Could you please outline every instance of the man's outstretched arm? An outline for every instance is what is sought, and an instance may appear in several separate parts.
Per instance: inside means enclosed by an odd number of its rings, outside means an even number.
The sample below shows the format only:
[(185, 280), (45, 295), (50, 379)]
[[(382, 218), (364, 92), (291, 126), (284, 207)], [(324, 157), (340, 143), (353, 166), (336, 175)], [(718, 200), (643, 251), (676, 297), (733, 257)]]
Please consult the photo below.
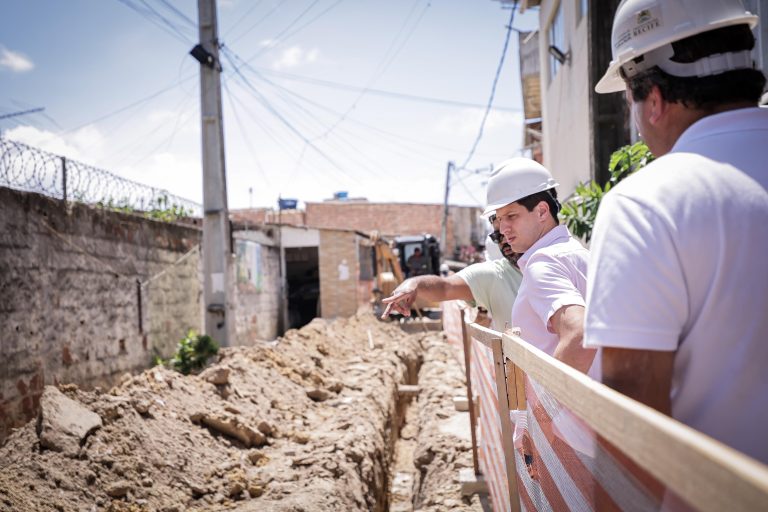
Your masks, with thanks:
[(387, 306), (381, 318), (385, 318), (392, 312), (396, 312), (406, 316), (410, 316), (410, 310), (417, 297), (432, 302), (439, 302), (449, 300), (461, 300), (470, 301), (474, 299), (470, 288), (462, 278), (456, 275), (445, 277), (430, 275), (425, 275), (407, 279), (394, 290), (391, 296), (381, 300)]

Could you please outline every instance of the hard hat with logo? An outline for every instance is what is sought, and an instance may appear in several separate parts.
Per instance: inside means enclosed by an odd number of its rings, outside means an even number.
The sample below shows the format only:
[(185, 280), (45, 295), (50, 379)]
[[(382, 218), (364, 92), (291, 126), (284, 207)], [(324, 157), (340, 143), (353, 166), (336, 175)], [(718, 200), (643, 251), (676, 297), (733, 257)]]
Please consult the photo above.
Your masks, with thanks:
[(487, 205), (483, 215), (489, 215), (498, 209), (533, 194), (554, 188), (559, 185), (546, 168), (537, 162), (527, 158), (517, 157), (505, 161), (492, 173), (487, 186)]
[[(751, 69), (754, 65), (749, 50), (714, 54), (691, 63), (681, 63), (670, 60), (674, 54), (671, 43), (705, 32), (728, 26), (745, 24), (754, 29), (758, 21), (758, 17), (746, 11), (740, 0), (623, 0), (618, 7), (614, 18), (611, 41), (612, 47), (612, 60), (605, 74), (595, 87), (597, 93), (623, 92), (625, 85), (622, 75), (629, 77), (658, 65), (665, 73), (680, 77), (703, 77), (738, 69)], [(642, 60), (634, 61), (641, 56)]]

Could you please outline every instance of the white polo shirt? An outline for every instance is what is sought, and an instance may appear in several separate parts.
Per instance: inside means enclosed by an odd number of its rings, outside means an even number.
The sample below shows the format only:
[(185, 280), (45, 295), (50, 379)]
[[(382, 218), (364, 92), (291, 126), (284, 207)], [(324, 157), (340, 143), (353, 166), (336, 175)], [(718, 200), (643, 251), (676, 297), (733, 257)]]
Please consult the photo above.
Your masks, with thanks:
[(469, 265), (456, 274), (464, 280), (471, 290), (476, 303), (489, 311), (492, 317), (494, 330), (503, 331), (519, 289), (522, 278), (522, 274), (505, 258)]
[(768, 191), (768, 109), (748, 108), (705, 117), (686, 129), (671, 151), (613, 188), (602, 201), (593, 233), (585, 338), (587, 347), (613, 347), (676, 352), (671, 395), (673, 417), (768, 464)]
[[(522, 338), (552, 356), (559, 340), (558, 336), (551, 329), (551, 317), (561, 308), (568, 305), (585, 306), (585, 296), (589, 253), (580, 242), (573, 238), (565, 225), (559, 225), (547, 233), (525, 252), (518, 262), (522, 271), (523, 279), (511, 312), (512, 325), (520, 328)], [(596, 358), (588, 374), (594, 378), (599, 378), (599, 360)]]

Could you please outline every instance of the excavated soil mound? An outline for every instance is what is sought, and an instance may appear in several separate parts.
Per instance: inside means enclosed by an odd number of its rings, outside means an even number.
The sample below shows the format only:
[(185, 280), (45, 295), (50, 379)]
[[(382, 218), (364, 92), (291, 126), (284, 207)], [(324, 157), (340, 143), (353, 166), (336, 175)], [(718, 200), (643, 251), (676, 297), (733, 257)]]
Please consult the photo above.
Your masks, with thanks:
[[(395, 325), (382, 323), (367, 313), (330, 323), (319, 319), (269, 345), (222, 349), (218, 362), (197, 375), (187, 377), (159, 366), (134, 376), (127, 375), (110, 392), (84, 391), (73, 385), (46, 388), (38, 421), (14, 432), (0, 450), (0, 511), (180, 511), (209, 510), (266, 511), (322, 511), (387, 510), (393, 447), (402, 421), (402, 407), (398, 407), (398, 384), (415, 382), (422, 358), (445, 344), (439, 335), (406, 335)], [(442, 391), (430, 391), (419, 398), (424, 404), (420, 414), (411, 413), (410, 429), (416, 429), (418, 458), (414, 500), (436, 510), (457, 508), (480, 510), (476, 502), (460, 498), (455, 469), (471, 464), (468, 443), (439, 429), (442, 407), (450, 407), (449, 395), (462, 386), (458, 363), (453, 360), (430, 377)]]

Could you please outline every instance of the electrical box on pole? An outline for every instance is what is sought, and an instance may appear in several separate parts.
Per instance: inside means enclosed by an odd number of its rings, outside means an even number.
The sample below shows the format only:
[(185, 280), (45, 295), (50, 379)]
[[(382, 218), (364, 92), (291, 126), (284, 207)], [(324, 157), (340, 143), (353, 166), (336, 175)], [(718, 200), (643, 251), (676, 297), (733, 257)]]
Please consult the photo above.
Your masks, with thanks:
[(200, 64), (202, 158), (203, 178), (203, 204), (204, 208), (203, 227), (203, 294), (205, 313), (205, 333), (211, 336), (222, 346), (230, 346), (233, 321), (228, 294), (231, 276), (231, 240), (227, 201), (223, 133), (219, 49), (217, 22), (216, 0), (198, 0), (200, 43), (189, 52)]

